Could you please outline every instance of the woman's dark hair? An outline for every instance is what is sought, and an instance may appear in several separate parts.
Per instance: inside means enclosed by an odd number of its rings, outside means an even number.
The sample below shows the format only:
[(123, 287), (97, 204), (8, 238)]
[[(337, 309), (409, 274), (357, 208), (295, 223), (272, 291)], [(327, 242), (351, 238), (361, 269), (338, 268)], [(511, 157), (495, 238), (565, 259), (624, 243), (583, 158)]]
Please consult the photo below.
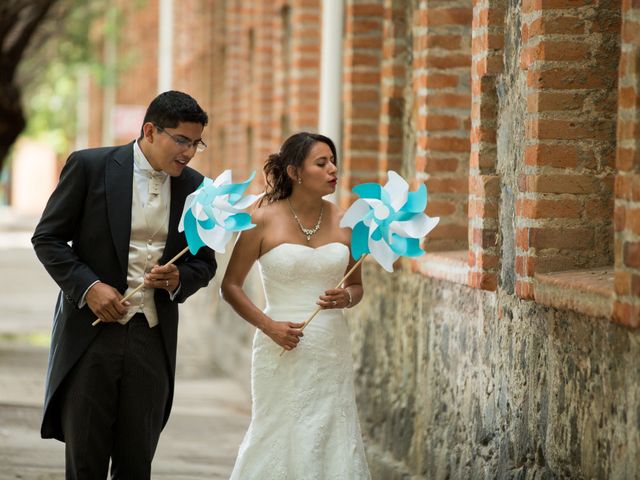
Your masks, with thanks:
[(266, 188), (266, 192), (260, 203), (264, 203), (268, 204), (278, 200), (286, 198), (291, 195), (293, 186), (292, 181), (287, 172), (287, 168), (290, 164), (296, 168), (302, 167), (304, 161), (311, 149), (318, 141), (327, 144), (331, 150), (334, 157), (334, 162), (337, 166), (337, 155), (335, 146), (332, 140), (325, 136), (319, 134), (306, 132), (299, 132), (289, 137), (283, 144), (279, 152), (270, 155), (265, 163), (263, 169), (265, 177)]
[[(149, 105), (145, 114), (143, 124), (150, 122), (159, 127), (164, 128), (173, 128), (178, 126), (180, 122), (198, 123), (205, 127), (208, 122), (208, 115), (199, 105), (196, 100), (189, 95), (179, 91), (167, 91), (158, 95)], [(141, 128), (140, 139), (144, 135)]]

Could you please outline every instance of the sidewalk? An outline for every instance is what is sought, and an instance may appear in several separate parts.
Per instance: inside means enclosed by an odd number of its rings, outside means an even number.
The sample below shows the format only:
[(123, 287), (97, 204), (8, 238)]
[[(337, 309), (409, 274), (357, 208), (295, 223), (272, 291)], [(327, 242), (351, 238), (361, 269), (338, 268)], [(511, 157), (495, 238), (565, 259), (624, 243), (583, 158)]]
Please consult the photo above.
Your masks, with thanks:
[[(29, 242), (30, 234), (36, 220), (15, 216), (7, 209), (0, 209), (0, 263), (2, 270), (0, 277), (0, 310), (2, 314), (0, 325), (0, 479), (49, 480), (64, 478), (64, 444), (54, 440), (41, 440), (39, 433), (51, 318), (58, 289), (36, 259)], [(203, 372), (199, 375), (186, 376), (179, 371), (192, 372), (191, 368), (179, 368), (172, 416), (162, 435), (155, 458), (152, 478), (178, 480), (225, 479), (229, 476), (238, 447), (249, 421), (250, 409), (249, 399), (245, 391), (234, 381)], [(178, 346), (178, 363), (180, 363), (180, 346)]]

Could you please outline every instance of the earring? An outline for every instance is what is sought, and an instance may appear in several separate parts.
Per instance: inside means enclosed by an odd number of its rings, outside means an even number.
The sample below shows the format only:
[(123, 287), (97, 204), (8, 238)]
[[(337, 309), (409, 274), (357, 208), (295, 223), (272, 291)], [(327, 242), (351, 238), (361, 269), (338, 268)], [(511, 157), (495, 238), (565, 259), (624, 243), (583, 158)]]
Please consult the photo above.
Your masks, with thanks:
[(297, 182), (298, 184), (302, 184), (302, 179), (299, 177), (298, 176)]

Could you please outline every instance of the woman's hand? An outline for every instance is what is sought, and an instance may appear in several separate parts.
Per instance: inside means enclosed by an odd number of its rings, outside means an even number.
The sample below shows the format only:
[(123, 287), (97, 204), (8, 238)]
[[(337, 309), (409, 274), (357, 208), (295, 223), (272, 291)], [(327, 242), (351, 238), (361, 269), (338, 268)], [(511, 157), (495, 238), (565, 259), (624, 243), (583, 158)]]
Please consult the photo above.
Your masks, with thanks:
[(261, 330), (277, 344), (287, 350), (291, 350), (297, 346), (302, 336), (304, 335), (301, 329), (305, 323), (281, 322), (270, 320), (269, 324)]
[(325, 291), (325, 294), (320, 296), (318, 301), (315, 303), (324, 309), (339, 309), (348, 308), (351, 304), (351, 296), (346, 288), (339, 288)]

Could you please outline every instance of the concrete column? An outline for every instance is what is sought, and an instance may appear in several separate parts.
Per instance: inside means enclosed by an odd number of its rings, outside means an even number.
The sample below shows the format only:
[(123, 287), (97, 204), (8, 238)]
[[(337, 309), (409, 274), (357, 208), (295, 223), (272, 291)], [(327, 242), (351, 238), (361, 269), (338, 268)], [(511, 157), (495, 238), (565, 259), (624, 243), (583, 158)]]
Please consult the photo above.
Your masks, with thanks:
[[(112, 145), (114, 141), (113, 115), (116, 98), (117, 64), (118, 57), (117, 52), (118, 47), (116, 38), (114, 34), (106, 30), (103, 48), (103, 60), (107, 68), (107, 76), (103, 90), (103, 99), (102, 114), (103, 118), (102, 127), (102, 145)], [(116, 7), (111, 7), (107, 13), (107, 25), (114, 25), (118, 20), (118, 13)]]
[(172, 89), (173, 77), (173, 25), (174, 19), (173, 4), (173, 0), (159, 0), (159, 39), (158, 43), (159, 47), (158, 52), (158, 93)]
[(344, 0), (322, 0), (322, 21), (321, 68), (319, 123), (319, 132), (329, 137), (335, 142), (339, 158), (341, 158), (342, 106), (342, 57), (344, 6)]

